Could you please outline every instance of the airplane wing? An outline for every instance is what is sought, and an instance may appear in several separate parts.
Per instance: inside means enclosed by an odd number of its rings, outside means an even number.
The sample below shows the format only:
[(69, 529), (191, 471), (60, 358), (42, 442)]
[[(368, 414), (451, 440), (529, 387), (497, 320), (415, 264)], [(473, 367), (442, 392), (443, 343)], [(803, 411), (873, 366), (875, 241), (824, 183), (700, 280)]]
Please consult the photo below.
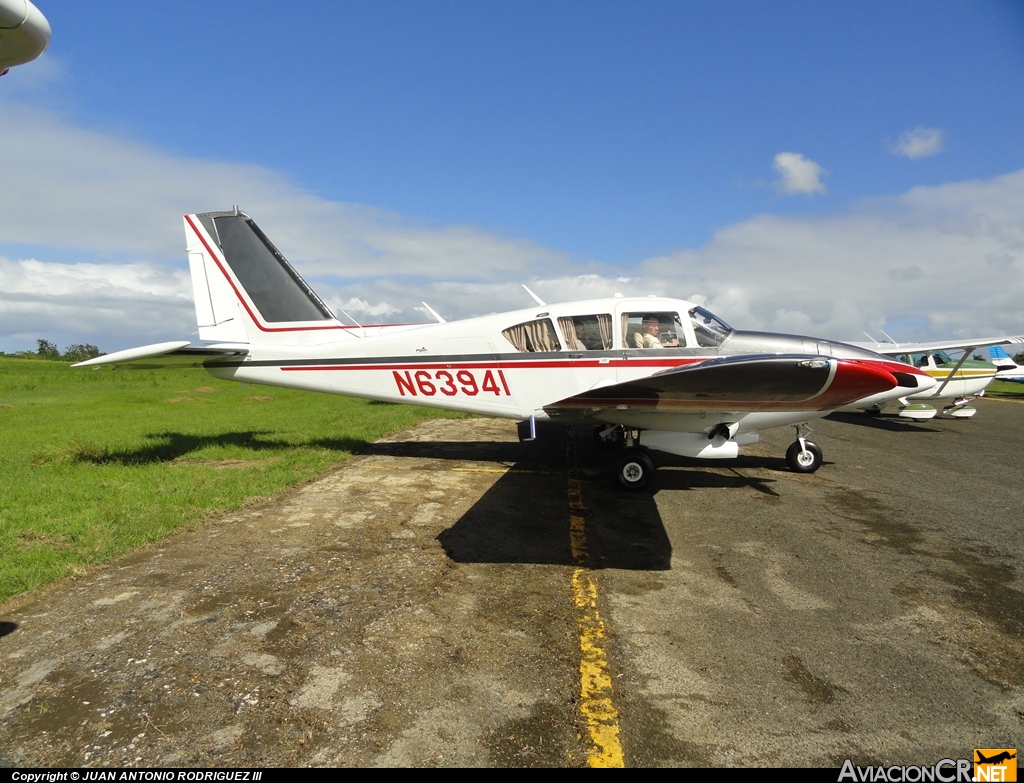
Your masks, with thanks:
[(168, 367), (201, 367), (215, 363), (217, 359), (240, 358), (248, 353), (248, 346), (244, 344), (225, 344), (205, 346), (192, 346), (189, 341), (173, 341), (129, 349), (101, 356), (71, 365), (73, 367), (97, 367), (108, 365), (133, 369), (154, 369)]
[(612, 408), (623, 410), (638, 408), (658, 412), (709, 409), (736, 411), (819, 410), (842, 406), (899, 386), (918, 387), (915, 373), (890, 372), (875, 362), (793, 354), (789, 355), (752, 355), (717, 358), (661, 372), (645, 378), (601, 387), (543, 406), (548, 413), (584, 412)]
[(892, 356), (904, 354), (963, 349), (969, 351), (979, 347), (995, 345), (1020, 344), (1024, 342), (1024, 336), (1000, 336), (998, 337), (987, 337), (919, 343), (873, 342), (874, 343), (857, 342), (847, 343), (854, 346), (867, 349), (885, 355)]

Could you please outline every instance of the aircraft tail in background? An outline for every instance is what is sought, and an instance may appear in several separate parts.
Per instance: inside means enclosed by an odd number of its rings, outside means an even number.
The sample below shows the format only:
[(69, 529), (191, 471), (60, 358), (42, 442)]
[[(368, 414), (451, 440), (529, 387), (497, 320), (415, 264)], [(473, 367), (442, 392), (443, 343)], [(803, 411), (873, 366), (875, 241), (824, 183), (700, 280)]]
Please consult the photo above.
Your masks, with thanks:
[(1024, 383), (1024, 368), (1017, 364), (1007, 353), (1001, 346), (989, 346), (990, 360), (997, 368), (996, 380)]

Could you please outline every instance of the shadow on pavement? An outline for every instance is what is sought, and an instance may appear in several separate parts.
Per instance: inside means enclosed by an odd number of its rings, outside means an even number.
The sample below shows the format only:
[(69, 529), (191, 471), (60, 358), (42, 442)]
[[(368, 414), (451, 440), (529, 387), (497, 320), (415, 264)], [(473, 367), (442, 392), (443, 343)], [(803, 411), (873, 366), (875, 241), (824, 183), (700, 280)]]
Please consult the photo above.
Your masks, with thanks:
[(909, 420), (891, 416), (869, 415), (864, 413), (836, 412), (824, 417), (828, 420), (877, 429), (898, 432), (916, 432), (933, 433), (941, 431)]
[[(581, 429), (577, 439), (577, 461), (574, 472), (582, 484), (583, 508), (571, 512), (584, 518), (587, 554), (581, 561), (574, 558), (570, 546), (570, 504), (567, 481), (568, 475), (566, 429), (562, 427), (548, 429), (536, 442), (528, 444), (436, 444), (444, 447), (441, 458), (483, 459), (482, 454), (489, 453), (495, 460), (514, 464), (458, 521), (437, 537), (450, 558), (458, 562), (529, 563), (637, 570), (667, 570), (670, 566), (672, 548), (653, 497), (650, 493), (625, 493), (611, 486), (603, 474), (609, 458), (591, 445), (588, 429)], [(374, 444), (378, 446), (429, 446), (434, 444)], [(416, 449), (417, 456), (436, 456), (425, 449)]]

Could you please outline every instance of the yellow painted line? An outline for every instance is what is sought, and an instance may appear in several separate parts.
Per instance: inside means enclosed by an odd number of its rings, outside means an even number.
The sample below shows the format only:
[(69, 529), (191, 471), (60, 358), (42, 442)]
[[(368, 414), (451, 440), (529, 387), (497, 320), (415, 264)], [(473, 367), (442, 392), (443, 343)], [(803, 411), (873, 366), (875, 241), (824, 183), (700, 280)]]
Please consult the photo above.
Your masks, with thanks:
[(606, 635), (605, 626), (598, 609), (598, 584), (595, 573), (583, 567), (588, 559), (582, 486), (579, 480), (574, 434), (570, 428), (567, 439), (567, 455), (568, 469), (567, 490), (570, 512), (570, 545), (573, 558), (579, 567), (573, 570), (571, 582), (573, 603), (576, 607), (581, 656), (580, 665), (580, 712), (587, 729), (590, 745), (587, 751), (587, 763), (591, 768), (625, 767), (617, 713), (613, 700), (613, 685), (605, 649)]
[(1003, 402), (1009, 402), (1019, 404), (1024, 404), (1024, 399), (1016, 399), (1005, 397), (987, 396), (982, 399)]
[(572, 579), (573, 601), (580, 612), (577, 618), (580, 635), (581, 660), (580, 665), (581, 691), (580, 712), (586, 722), (591, 744), (587, 754), (588, 766), (595, 768), (624, 767), (617, 711), (614, 706), (612, 682), (604, 649), (605, 627), (597, 609), (598, 587), (593, 572), (580, 568), (574, 571)]

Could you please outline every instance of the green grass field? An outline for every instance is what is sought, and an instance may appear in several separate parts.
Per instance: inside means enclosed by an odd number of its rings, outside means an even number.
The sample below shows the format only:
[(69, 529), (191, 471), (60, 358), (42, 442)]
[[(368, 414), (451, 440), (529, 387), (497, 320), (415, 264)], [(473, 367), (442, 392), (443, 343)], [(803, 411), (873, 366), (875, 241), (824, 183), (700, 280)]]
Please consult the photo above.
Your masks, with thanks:
[(1024, 384), (1002, 381), (993, 381), (986, 391), (986, 395), (997, 396), (1017, 396), (1024, 397)]
[(127, 371), (73, 369), (61, 362), (0, 358), (0, 600), (103, 561), (214, 514), (231, 510), (316, 476), (367, 443), (428, 417), (459, 415), (406, 406), (381, 405), (342, 397), (218, 381), (201, 370)]

